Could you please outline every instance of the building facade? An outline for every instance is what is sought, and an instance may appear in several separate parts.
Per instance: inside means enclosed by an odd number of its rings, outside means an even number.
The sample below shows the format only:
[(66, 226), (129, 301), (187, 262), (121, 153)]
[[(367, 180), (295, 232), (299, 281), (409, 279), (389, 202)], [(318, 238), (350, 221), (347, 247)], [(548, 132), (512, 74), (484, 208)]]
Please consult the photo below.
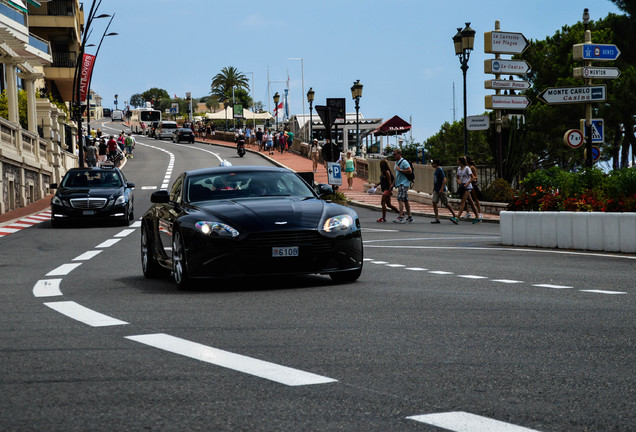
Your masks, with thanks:
[(33, 0), (0, 0), (0, 85), (2, 92), (0, 103), (0, 214), (29, 204), (48, 195), (50, 183), (59, 181), (68, 168), (77, 166), (77, 157), (66, 149), (75, 147), (73, 141), (75, 134), (64, 104), (55, 105), (42, 95), (41, 89), (46, 86), (45, 69), (53, 63), (51, 43), (30, 31), (28, 10), (40, 8), (46, 2)]

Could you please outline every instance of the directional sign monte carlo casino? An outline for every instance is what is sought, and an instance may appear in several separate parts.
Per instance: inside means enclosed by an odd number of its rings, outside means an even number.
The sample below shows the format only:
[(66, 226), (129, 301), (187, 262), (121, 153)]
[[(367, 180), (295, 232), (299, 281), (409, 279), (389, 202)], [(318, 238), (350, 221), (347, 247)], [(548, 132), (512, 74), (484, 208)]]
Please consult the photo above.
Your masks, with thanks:
[(606, 85), (592, 85), (588, 86), (568, 87), (547, 88), (537, 97), (547, 104), (558, 104), (579, 103), (602, 102), (606, 101)]

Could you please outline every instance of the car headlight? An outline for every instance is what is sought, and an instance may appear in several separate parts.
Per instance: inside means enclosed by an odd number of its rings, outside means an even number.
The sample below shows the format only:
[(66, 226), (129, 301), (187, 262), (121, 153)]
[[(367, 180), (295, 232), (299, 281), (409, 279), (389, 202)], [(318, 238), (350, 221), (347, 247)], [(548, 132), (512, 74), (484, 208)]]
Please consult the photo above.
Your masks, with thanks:
[(62, 206), (64, 205), (62, 201), (58, 196), (54, 196), (51, 201), (51, 203), (55, 205)]
[(196, 230), (207, 236), (216, 236), (232, 238), (239, 236), (239, 232), (235, 229), (229, 225), (217, 222), (205, 221), (200, 221), (195, 224)]
[(114, 204), (116, 205), (120, 205), (125, 204), (126, 200), (125, 196), (123, 194), (116, 199)]
[(355, 222), (352, 216), (346, 214), (328, 218), (325, 221), (322, 228), (323, 231), (330, 234), (346, 234), (352, 232), (356, 230)]

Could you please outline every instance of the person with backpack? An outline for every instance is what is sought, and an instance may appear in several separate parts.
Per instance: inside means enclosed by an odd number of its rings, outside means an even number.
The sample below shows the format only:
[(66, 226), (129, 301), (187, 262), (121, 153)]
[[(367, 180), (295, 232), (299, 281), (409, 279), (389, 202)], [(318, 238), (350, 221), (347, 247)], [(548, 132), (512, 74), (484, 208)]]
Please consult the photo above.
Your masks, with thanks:
[(133, 152), (135, 145), (135, 138), (129, 132), (124, 141), (125, 142), (126, 152), (126, 157), (129, 158), (133, 158)]
[[(394, 171), (395, 169), (396, 174), (394, 182), (394, 187), (398, 188), (398, 193), (397, 197), (399, 210), (399, 216), (392, 222), (397, 223), (412, 223), (413, 219), (411, 215), (410, 204), (408, 198), (408, 192), (412, 180), (408, 178), (414, 179), (413, 171), (409, 162), (403, 158), (401, 149), (397, 148), (394, 151), (394, 157), (396, 161)], [(406, 219), (404, 216), (404, 212), (406, 209)]]
[(446, 183), (447, 183), (446, 177), (444, 171), (440, 166), (440, 163), (438, 159), (434, 159), (431, 165), (435, 170), (434, 173), (434, 186), (432, 196), (432, 203), (435, 216), (435, 220), (430, 223), (435, 224), (439, 224), (440, 222), (438, 214), (438, 201), (451, 212), (452, 216), (450, 219), (453, 224), (458, 224), (459, 222), (454, 211), (450, 205), (448, 200)]

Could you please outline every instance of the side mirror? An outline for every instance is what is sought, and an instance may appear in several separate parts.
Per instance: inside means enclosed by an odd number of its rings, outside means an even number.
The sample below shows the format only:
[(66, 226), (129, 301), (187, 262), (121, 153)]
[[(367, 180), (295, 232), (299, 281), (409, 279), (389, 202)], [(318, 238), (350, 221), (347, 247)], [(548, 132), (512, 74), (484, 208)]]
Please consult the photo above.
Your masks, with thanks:
[(58, 184), (56, 183), (52, 183), (49, 185), (50, 189), (56, 189), (58, 188)]
[(323, 198), (334, 194), (334, 191), (332, 186), (328, 184), (319, 184), (316, 186), (316, 190), (319, 196), (319, 197)]
[(135, 184), (134, 183), (130, 183), (130, 182), (126, 184), (126, 187), (129, 188), (135, 188)]
[(151, 195), (151, 202), (154, 203), (168, 203), (170, 200), (169, 194), (167, 190), (158, 190), (160, 191), (153, 192)]

